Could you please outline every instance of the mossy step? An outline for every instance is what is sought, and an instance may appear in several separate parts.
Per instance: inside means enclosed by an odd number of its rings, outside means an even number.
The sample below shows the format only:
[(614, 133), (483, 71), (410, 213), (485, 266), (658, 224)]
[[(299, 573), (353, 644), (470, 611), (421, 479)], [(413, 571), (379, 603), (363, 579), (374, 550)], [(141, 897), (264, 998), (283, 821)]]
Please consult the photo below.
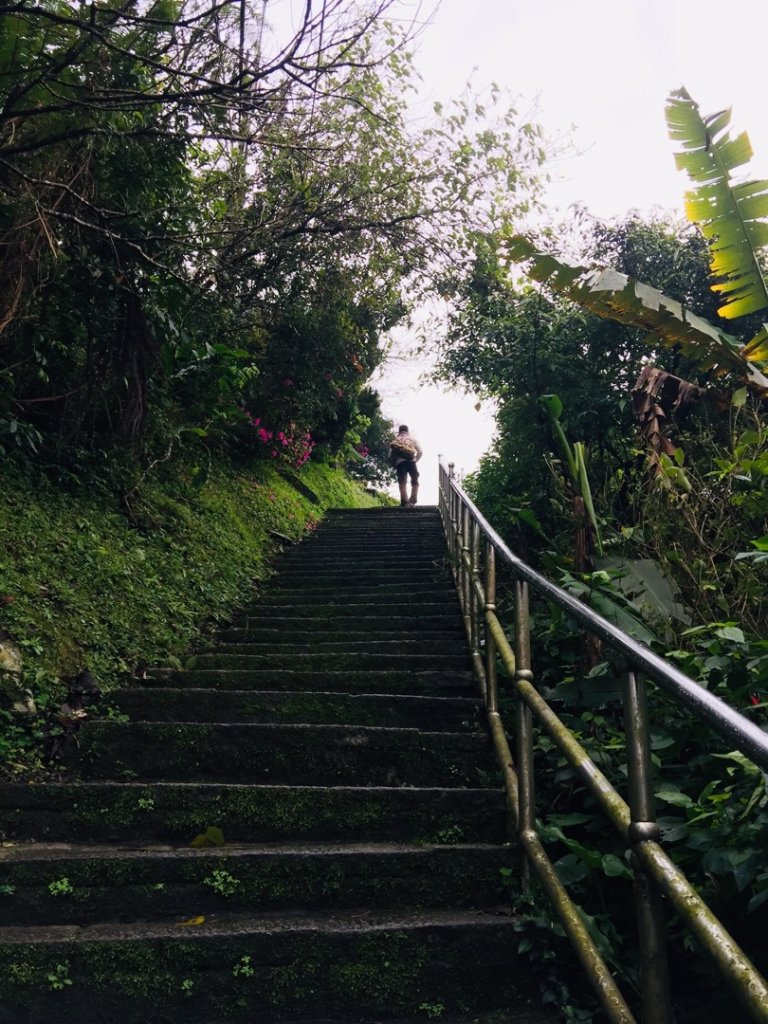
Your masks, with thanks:
[(283, 572), (269, 581), (270, 587), (277, 590), (322, 590), (342, 590), (354, 588), (354, 590), (398, 588), (405, 597), (412, 590), (444, 589), (449, 591), (455, 586), (450, 572), (439, 566), (411, 569), (376, 569), (362, 568), (358, 565), (335, 571), (319, 572), (300, 570), (293, 572)]
[(351, 608), (359, 609), (362, 615), (378, 609), (383, 615), (390, 608), (407, 609), (416, 615), (421, 605), (427, 605), (430, 613), (436, 610), (458, 609), (458, 598), (454, 589), (445, 587), (432, 587), (410, 591), (397, 588), (370, 588), (336, 590), (329, 593), (301, 590), (277, 590), (266, 592), (256, 601), (245, 605), (241, 610), (243, 615), (255, 616), (270, 609), (279, 609), (285, 606), (293, 606), (310, 610), (319, 615), (331, 613), (340, 608), (348, 615)]
[(227, 642), (288, 642), (293, 638), (302, 642), (309, 642), (310, 636), (325, 643), (346, 641), (355, 642), (367, 636), (372, 640), (425, 638), (430, 641), (442, 640), (451, 643), (458, 637), (467, 645), (462, 619), (453, 611), (446, 616), (417, 619), (411, 616), (372, 618), (349, 617), (345, 620), (301, 617), (279, 619), (268, 623), (262, 620), (248, 620), (251, 625), (221, 629), (216, 632), (215, 639)]
[(270, 585), (282, 585), (283, 581), (294, 582), (307, 579), (312, 580), (323, 579), (334, 582), (356, 581), (360, 582), (371, 581), (375, 583), (405, 581), (423, 582), (435, 579), (441, 582), (452, 579), (448, 567), (438, 559), (431, 559), (420, 562), (409, 561), (398, 564), (385, 563), (375, 564), (362, 554), (356, 559), (351, 559), (346, 562), (305, 562), (279, 567), (269, 581)]
[(357, 621), (364, 625), (373, 619), (380, 621), (407, 616), (409, 621), (420, 625), (422, 621), (438, 619), (452, 622), (462, 621), (458, 600), (453, 594), (448, 601), (442, 594), (442, 600), (417, 600), (409, 599), (407, 603), (398, 598), (369, 602), (351, 599), (335, 603), (304, 602), (285, 600), (278, 603), (247, 604), (231, 621), (233, 625), (244, 623), (281, 621), (299, 618)]
[[(428, 1004), (434, 1019), (439, 1019), (439, 1024), (553, 1024), (552, 1014), (519, 999), (514, 1006), (466, 1014), (444, 1013), (439, 1004)], [(290, 1024), (381, 1024), (383, 1016), (361, 1018), (356, 1014), (353, 1021), (348, 1017), (334, 1015), (333, 1018), (315, 1016), (310, 1019), (293, 1018)], [(431, 1019), (425, 1008), (426, 1004), (419, 1006), (419, 1017), (386, 1017), (386, 1024), (424, 1024)], [(210, 1024), (225, 1024), (221, 1020)]]
[(305, 581), (275, 583), (266, 596), (268, 604), (288, 601), (305, 604), (315, 601), (324, 604), (336, 604), (346, 602), (373, 604), (390, 597), (403, 607), (408, 607), (412, 601), (428, 596), (432, 601), (456, 601), (456, 590), (447, 577), (442, 585), (437, 579), (427, 583), (373, 583), (369, 581), (357, 583), (334, 583), (327, 580), (309, 584)]
[(436, 516), (399, 515), (395, 518), (348, 521), (344, 522), (326, 518), (314, 536), (317, 541), (342, 535), (346, 537), (370, 537), (375, 540), (400, 535), (414, 538), (435, 537), (444, 538), (441, 520)]
[(418, 505), (404, 509), (399, 505), (394, 505), (387, 507), (374, 506), (363, 509), (355, 508), (341, 508), (328, 510), (326, 517), (323, 521), (323, 525), (335, 522), (348, 522), (355, 521), (360, 522), (380, 520), (400, 520), (407, 516), (407, 520), (419, 520), (417, 519), (440, 521), (439, 509), (437, 505), (418, 504)]
[(499, 789), (268, 786), (203, 783), (74, 783), (0, 784), (0, 840), (93, 841), (123, 841), (130, 839), (189, 842), (213, 825), (222, 830), (226, 841), (263, 842), (298, 840), (337, 840), (454, 842), (503, 842), (506, 834), (506, 814), (503, 794)]
[(329, 785), (416, 786), (447, 785), (466, 788), (487, 784), (492, 763), (485, 734), (466, 732), (428, 732), (410, 728), (308, 724), (214, 723), (178, 722), (174, 723), (94, 721), (83, 726), (78, 736), (77, 761), (84, 778), (273, 783), (283, 785), (325, 786)]
[(393, 539), (403, 538), (409, 552), (422, 548), (429, 548), (446, 552), (447, 542), (441, 527), (429, 528), (416, 531), (403, 531), (397, 532), (368, 530), (361, 532), (343, 528), (323, 531), (282, 552), (279, 558), (288, 559), (300, 554), (332, 549), (343, 551), (351, 547), (360, 550), (367, 548), (382, 552), (386, 551), (394, 555), (398, 553), (397, 545), (392, 543)]
[(495, 907), (500, 902), (511, 867), (511, 848), (497, 845), (417, 846), (365, 843), (357, 844), (297, 844), (293, 846), (232, 846), (204, 849), (158, 845), (129, 849), (116, 845), (22, 844), (0, 848), (3, 882), (13, 892), (0, 900), (0, 926), (39, 924), (85, 924), (101, 920), (130, 921), (240, 911), (251, 913), (276, 910), (347, 910), (365, 906), (373, 910)]
[[(517, 923), (514, 918), (464, 911), (437, 911), (422, 915), (353, 913), (304, 916), (210, 916), (195, 926), (176, 921), (128, 926), (105, 923), (87, 926), (0, 930), (0, 1007), (8, 1023), (78, 1020), (79, 1024), (100, 1024), (109, 1019), (125, 1024), (210, 1023), (211, 1018), (273, 1021), (312, 1014), (379, 1015), (417, 1015), (424, 1002), (439, 1004), (448, 1012), (486, 1009), (529, 997), (530, 975), (527, 955), (517, 956)], [(50, 977), (72, 983), (54, 987)]]
[(395, 694), (433, 696), (473, 696), (477, 688), (470, 669), (464, 671), (375, 670), (317, 671), (310, 668), (302, 670), (249, 668), (245, 669), (177, 669), (156, 667), (148, 671), (142, 683), (150, 686), (157, 683), (163, 686), (184, 689), (204, 687), (213, 687), (217, 689), (266, 691), (271, 690), (296, 691), (314, 688), (319, 691), (346, 694)]
[(272, 633), (269, 638), (260, 641), (252, 637), (239, 641), (220, 642), (210, 653), (229, 655), (233, 654), (266, 655), (288, 653), (293, 655), (308, 654), (347, 654), (351, 656), (361, 654), (412, 654), (416, 655), (466, 653), (467, 641), (463, 631), (457, 630), (447, 634), (440, 634), (436, 637), (420, 635), (417, 631), (406, 634), (395, 633), (394, 637), (358, 638), (346, 637), (331, 639), (323, 634), (301, 634), (290, 631)]
[(372, 568), (389, 568), (401, 566), (429, 567), (436, 564), (441, 565), (446, 563), (447, 553), (445, 545), (430, 545), (428, 549), (423, 545), (409, 546), (407, 551), (369, 545), (355, 546), (340, 543), (334, 546), (328, 545), (304, 549), (301, 545), (278, 560), (276, 566), (277, 572), (294, 571), (303, 567), (322, 568), (346, 567), (360, 563), (360, 559), (364, 557), (366, 565)]
[(479, 704), (474, 699), (413, 696), (276, 691), (261, 693), (215, 689), (187, 689), (181, 694), (178, 689), (143, 686), (109, 692), (107, 703), (135, 720), (154, 721), (267, 722), (342, 723), (357, 725), (409, 726), (419, 728), (430, 726), (456, 731), (476, 727)]
[(277, 572), (306, 565), (326, 565), (330, 568), (334, 565), (346, 565), (363, 560), (372, 566), (381, 568), (413, 565), (448, 564), (448, 552), (444, 543), (440, 544), (432, 543), (426, 544), (409, 542), (401, 547), (397, 545), (352, 544), (340, 543), (319, 545), (306, 549), (301, 545), (279, 558), (275, 564)]
[(188, 667), (228, 669), (257, 669), (280, 668), (290, 671), (334, 672), (339, 671), (402, 670), (415, 672), (422, 671), (446, 671), (466, 669), (472, 666), (468, 653), (427, 654), (363, 653), (302, 653), (278, 652), (258, 655), (217, 653), (201, 654)]
[(391, 562), (409, 562), (414, 559), (426, 560), (430, 559), (444, 560), (449, 556), (444, 538), (425, 539), (408, 539), (407, 544), (402, 548), (388, 540), (380, 542), (368, 541), (364, 543), (350, 542), (348, 538), (341, 536), (339, 538), (300, 544), (289, 551), (282, 554), (277, 560), (277, 566), (295, 565), (308, 561), (350, 560), (362, 556), (384, 564)]
[(365, 517), (347, 516), (337, 516), (328, 512), (314, 536), (320, 536), (336, 531), (342, 531), (350, 534), (356, 531), (370, 531), (376, 533), (407, 530), (419, 535), (433, 531), (443, 532), (441, 517), (437, 514), (420, 512), (418, 508), (398, 509), (393, 513)]

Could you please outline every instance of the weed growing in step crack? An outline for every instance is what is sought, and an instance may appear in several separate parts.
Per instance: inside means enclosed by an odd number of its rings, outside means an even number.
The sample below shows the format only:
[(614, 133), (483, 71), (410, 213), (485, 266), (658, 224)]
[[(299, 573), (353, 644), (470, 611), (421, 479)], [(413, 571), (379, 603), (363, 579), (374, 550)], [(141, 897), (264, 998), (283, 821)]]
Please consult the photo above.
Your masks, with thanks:
[(51, 989), (59, 991), (73, 984), (73, 980), (69, 976), (69, 962), (56, 964), (54, 969), (45, 975)]
[(74, 891), (74, 887), (66, 876), (61, 878), (53, 881), (48, 886), (49, 895), (56, 896), (71, 895)]
[(204, 884), (209, 886), (218, 894), (225, 897), (233, 896), (241, 886), (241, 882), (225, 870), (221, 869), (214, 869), (203, 881)]

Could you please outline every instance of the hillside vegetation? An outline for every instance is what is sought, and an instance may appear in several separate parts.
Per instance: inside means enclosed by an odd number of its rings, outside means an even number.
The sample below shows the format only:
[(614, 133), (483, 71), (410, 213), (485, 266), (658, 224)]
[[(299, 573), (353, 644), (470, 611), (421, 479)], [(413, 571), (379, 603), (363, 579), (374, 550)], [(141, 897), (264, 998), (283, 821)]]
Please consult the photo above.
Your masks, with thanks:
[[(12, 774), (38, 766), (58, 724), (52, 715), (65, 700), (72, 680), (87, 668), (106, 692), (139, 667), (161, 659), (183, 659), (204, 641), (206, 631), (254, 593), (270, 572), (270, 559), (285, 545), (312, 531), (328, 507), (369, 506), (378, 501), (340, 471), (325, 465), (308, 465), (292, 472), (254, 459), (242, 462), (220, 457), (203, 485), (197, 485), (192, 461), (180, 459), (162, 464), (126, 495), (109, 488), (105, 479), (64, 486), (38, 474), (10, 472), (7, 466), (0, 475), (0, 607), (4, 634), (2, 654), (10, 668), (19, 655), (28, 714), (11, 709), (20, 697), (15, 673), (6, 675), (0, 717), (4, 729), (0, 747), (3, 763)], [(32, 701), (40, 714), (31, 716)]]

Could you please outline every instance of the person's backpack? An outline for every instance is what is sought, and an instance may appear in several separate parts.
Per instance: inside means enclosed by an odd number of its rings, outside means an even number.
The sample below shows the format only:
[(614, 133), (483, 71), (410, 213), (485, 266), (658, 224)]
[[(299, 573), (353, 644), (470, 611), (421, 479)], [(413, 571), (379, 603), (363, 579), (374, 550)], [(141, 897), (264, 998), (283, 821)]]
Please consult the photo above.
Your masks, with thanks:
[(416, 447), (412, 440), (406, 437), (397, 437), (390, 443), (390, 461), (393, 466), (404, 459), (413, 460), (417, 453)]

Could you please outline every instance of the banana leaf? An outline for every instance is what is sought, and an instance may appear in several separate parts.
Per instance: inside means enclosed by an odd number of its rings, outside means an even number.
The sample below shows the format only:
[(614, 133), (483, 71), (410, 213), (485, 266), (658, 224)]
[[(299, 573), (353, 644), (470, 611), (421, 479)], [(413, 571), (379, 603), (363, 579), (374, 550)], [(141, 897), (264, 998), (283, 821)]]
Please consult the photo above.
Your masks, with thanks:
[(746, 132), (732, 138), (729, 132), (732, 111), (726, 110), (705, 117), (684, 88), (669, 95), (666, 108), (669, 136), (683, 148), (676, 156), (677, 168), (687, 172), (695, 187), (685, 194), (686, 217), (698, 225), (709, 242), (711, 274), (719, 280), (711, 287), (722, 297), (723, 303), (717, 313), (726, 320), (755, 312), (768, 306), (768, 288), (755, 252), (768, 244), (768, 179), (732, 183), (731, 172), (745, 165), (754, 154)]
[(525, 236), (515, 235), (505, 240), (506, 254), (511, 262), (527, 263), (529, 276), (581, 306), (602, 317), (647, 331), (656, 341), (668, 347), (677, 345), (704, 370), (711, 370), (718, 375), (732, 370), (759, 392), (768, 392), (768, 378), (749, 360), (762, 362), (759, 356), (767, 354), (765, 342), (761, 342), (763, 332), (744, 347), (739, 340), (654, 288), (612, 269), (591, 269), (561, 260), (551, 254), (541, 252)]

